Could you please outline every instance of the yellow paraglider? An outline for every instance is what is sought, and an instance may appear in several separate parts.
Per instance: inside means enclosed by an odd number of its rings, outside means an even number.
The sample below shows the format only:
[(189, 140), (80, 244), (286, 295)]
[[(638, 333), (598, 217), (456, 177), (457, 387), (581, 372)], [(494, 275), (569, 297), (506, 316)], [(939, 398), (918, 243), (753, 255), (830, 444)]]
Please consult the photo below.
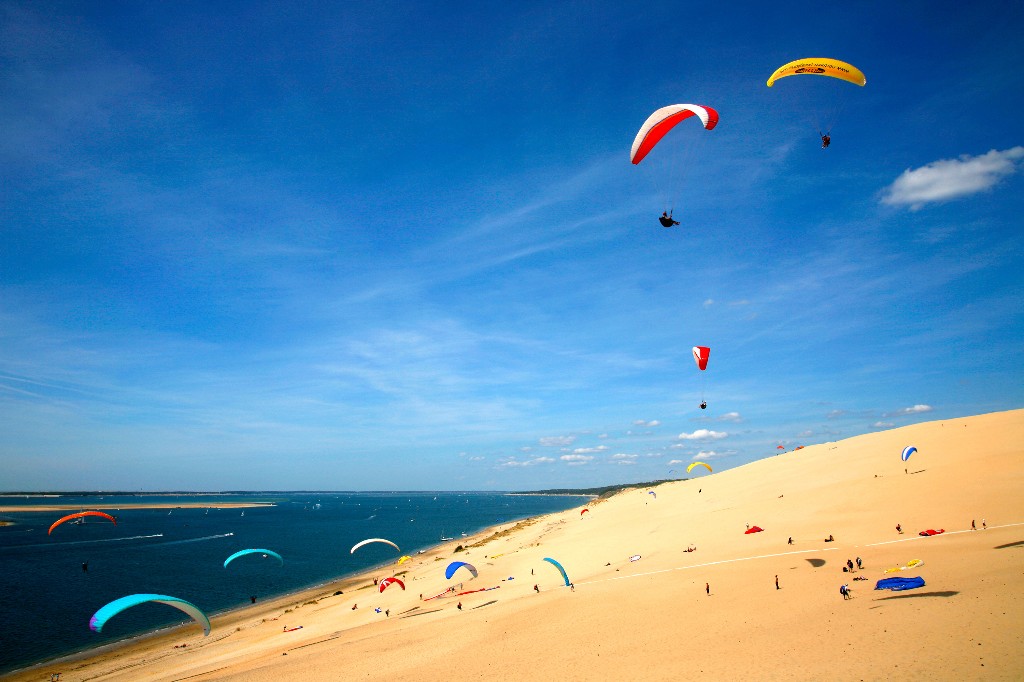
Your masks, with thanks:
[(796, 75), (818, 75), (836, 78), (861, 86), (866, 85), (866, 76), (856, 67), (843, 61), (827, 58), (805, 58), (790, 62), (778, 68), (768, 79), (767, 86), (772, 87), (775, 81), (781, 78)]
[(401, 557), (400, 557), (397, 562), (398, 565), (400, 565), (407, 561), (411, 561), (411, 556), (406, 555)]
[(687, 466), (687, 473), (690, 473), (694, 468), (698, 466), (702, 466), (706, 468), (709, 473), (713, 473), (712, 467), (704, 462), (696, 461)]

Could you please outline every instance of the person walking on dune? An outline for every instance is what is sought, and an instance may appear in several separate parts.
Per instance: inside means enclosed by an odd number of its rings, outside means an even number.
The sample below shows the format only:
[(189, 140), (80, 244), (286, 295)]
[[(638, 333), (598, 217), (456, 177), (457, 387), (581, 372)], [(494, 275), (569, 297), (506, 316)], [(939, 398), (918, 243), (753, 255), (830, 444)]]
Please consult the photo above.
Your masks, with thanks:
[(971, 524), (971, 529), (972, 531), (976, 530), (976, 526), (975, 521), (973, 518)]
[(710, 593), (710, 588), (709, 583), (706, 583), (706, 593), (709, 597)]
[(902, 527), (901, 529), (901, 524), (897, 523), (896, 525), (896, 529), (899, 534), (903, 534)]
[(780, 588), (779, 583), (779, 579), (777, 573), (775, 576), (775, 586), (778, 591)]

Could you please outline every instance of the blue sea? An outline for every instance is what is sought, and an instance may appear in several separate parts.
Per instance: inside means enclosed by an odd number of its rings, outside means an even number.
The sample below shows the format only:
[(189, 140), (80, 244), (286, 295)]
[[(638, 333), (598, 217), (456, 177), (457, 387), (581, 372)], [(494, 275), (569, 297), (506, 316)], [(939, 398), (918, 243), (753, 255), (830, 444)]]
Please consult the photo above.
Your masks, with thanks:
[[(88, 510), (96, 505), (273, 502), (275, 506), (240, 509), (195, 508), (103, 510), (117, 517), (117, 525), (97, 517), (80, 524), (64, 523), (47, 536), (49, 525), (68, 512), (0, 514), (15, 525), (0, 527), (0, 674), (35, 663), (182, 622), (182, 613), (162, 605), (142, 605), (115, 616), (99, 634), (89, 630), (89, 617), (107, 602), (132, 593), (166, 594), (188, 600), (210, 615), (250, 604), (250, 594), (261, 600), (315, 586), (376, 566), (394, 562), (399, 556), (392, 547), (376, 542), (350, 555), (352, 545), (371, 536), (391, 539), (406, 555), (439, 544), (442, 537), (457, 538), (496, 524), (567, 509), (582, 504), (582, 498), (569, 496), (526, 496), (495, 493), (362, 493), (341, 492), (163, 496), (0, 497), (0, 505), (68, 504)], [(222, 563), (230, 554), (245, 548), (268, 548), (282, 555), (286, 562), (236, 559), (226, 570)]]

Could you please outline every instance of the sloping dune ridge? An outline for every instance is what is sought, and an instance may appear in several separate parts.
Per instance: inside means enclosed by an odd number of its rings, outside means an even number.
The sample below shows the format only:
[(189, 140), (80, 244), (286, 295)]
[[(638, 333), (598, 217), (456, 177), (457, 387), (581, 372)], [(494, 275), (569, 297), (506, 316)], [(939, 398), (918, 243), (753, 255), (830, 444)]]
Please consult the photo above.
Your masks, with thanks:
[[(696, 469), (691, 480), (628, 491), (581, 508), (491, 530), (464, 541), (470, 548), (456, 554), (452, 542), (396, 568), (408, 587), (379, 593), (369, 579), (388, 575), (391, 568), (216, 618), (211, 636), (204, 639), (197, 627), (185, 627), (76, 660), (64, 660), (13, 675), (14, 680), (40, 680), (59, 670), (63, 681), (88, 680), (418, 680), (466, 679), (653, 680), (701, 679), (1024, 680), (1024, 409), (916, 425), (808, 447), (712, 475)], [(904, 592), (873, 591), (876, 580), (893, 575), (925, 578), (925, 587)], [(473, 563), (480, 572), (475, 580), (465, 571), (446, 581), (443, 568), (454, 558)], [(423, 601), (462, 580), (461, 590), (497, 589)], [(545, 556), (559, 560), (575, 585), (571, 591)], [(901, 462), (900, 451), (910, 444), (919, 449), (907, 463)], [(841, 568), (859, 556), (864, 567), (851, 574)], [(884, 573), (914, 560), (924, 561), (913, 569)], [(838, 588), (848, 583), (853, 597), (845, 601)], [(940, 536), (920, 537), (925, 529), (945, 529)], [(748, 523), (764, 532), (745, 534)]]

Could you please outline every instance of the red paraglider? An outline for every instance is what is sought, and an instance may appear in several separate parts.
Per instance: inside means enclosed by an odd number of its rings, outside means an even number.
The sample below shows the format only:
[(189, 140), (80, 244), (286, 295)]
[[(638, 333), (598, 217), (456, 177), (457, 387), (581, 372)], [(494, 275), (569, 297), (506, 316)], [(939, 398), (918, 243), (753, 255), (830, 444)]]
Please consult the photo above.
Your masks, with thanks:
[(383, 593), (385, 589), (389, 586), (393, 584), (397, 584), (403, 591), (406, 589), (404, 583), (400, 579), (393, 577), (388, 577), (380, 581), (379, 588), (379, 592)]
[(706, 370), (710, 352), (710, 347), (695, 346), (692, 350), (697, 367), (702, 371)]
[(631, 150), (631, 161), (634, 165), (639, 164), (662, 138), (681, 121), (691, 117), (696, 116), (706, 130), (711, 130), (717, 125), (719, 118), (717, 111), (709, 107), (691, 104), (677, 104), (660, 108), (647, 119), (637, 134)]

